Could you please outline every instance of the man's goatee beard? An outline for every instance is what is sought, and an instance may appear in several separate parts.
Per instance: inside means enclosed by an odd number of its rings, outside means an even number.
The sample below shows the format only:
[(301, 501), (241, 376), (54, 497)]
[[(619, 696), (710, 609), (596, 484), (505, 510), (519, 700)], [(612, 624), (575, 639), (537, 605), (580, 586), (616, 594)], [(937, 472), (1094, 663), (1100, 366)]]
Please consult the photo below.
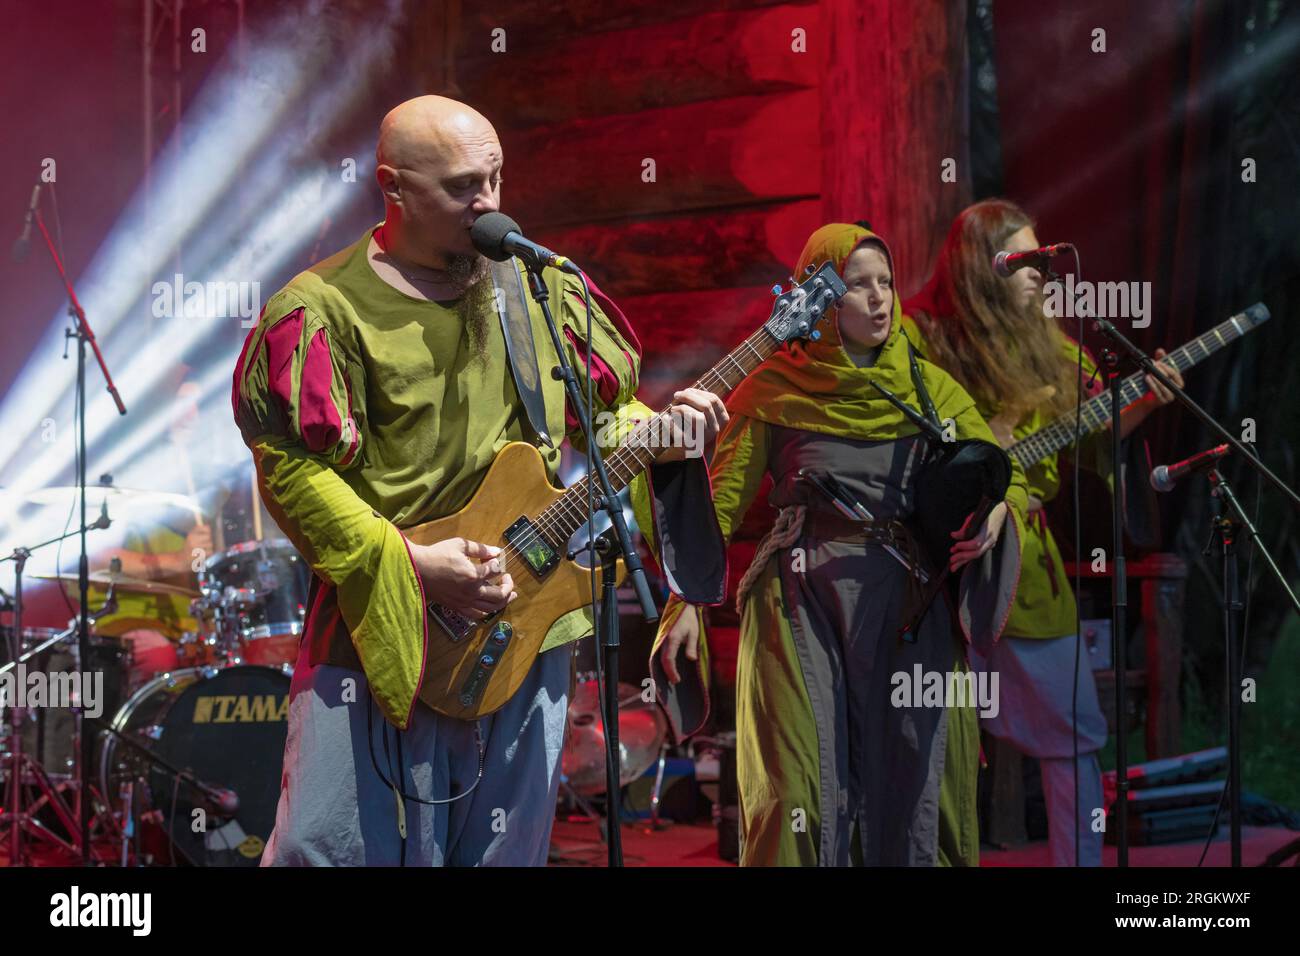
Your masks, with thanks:
[(476, 355), (482, 360), (486, 355), (486, 347), (488, 324), (495, 311), (493, 307), (494, 300), (493, 287), (488, 261), (483, 255), (451, 255), (446, 271), (451, 281), (458, 285), (466, 285), (466, 290), (457, 303), (456, 309), (469, 333), (470, 341)]

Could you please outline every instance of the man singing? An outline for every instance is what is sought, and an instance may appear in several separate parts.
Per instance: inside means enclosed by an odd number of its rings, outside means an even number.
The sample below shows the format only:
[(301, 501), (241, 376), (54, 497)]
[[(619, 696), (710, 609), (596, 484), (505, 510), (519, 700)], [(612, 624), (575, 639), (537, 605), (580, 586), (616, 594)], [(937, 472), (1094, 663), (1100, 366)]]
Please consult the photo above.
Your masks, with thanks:
[[(508, 352), (499, 302), (521, 292), (474, 251), (469, 230), (479, 216), (499, 208), (503, 153), (492, 124), (464, 103), (425, 95), (396, 106), (380, 125), (376, 177), (385, 202), (385, 221), (347, 248), (301, 273), (269, 300), (239, 359), (234, 382), (235, 417), (255, 459), (267, 508), (315, 571), (308, 615), (292, 687), (281, 797), (262, 865), (539, 865), (546, 861), (566, 715), (570, 654), (554, 648), (589, 631), (582, 611), (557, 621), (524, 683), (503, 709), (474, 722), (454, 719), (430, 710), (417, 699), (429, 642), (447, 639), (424, 612), (433, 601), (479, 621), (514, 599), (513, 580), (499, 547), (455, 538), (422, 547), (399, 530), (456, 512), (470, 500), (500, 448), (512, 441), (535, 441), (553, 477), (560, 455), (538, 433), (580, 439), (560, 385), (548, 373), (556, 358), (539, 309), (532, 301), (516, 303), (532, 321), (544, 408), (544, 430), (520, 393), (520, 370)], [(704, 600), (721, 601), (723, 563), (703, 459), (685, 456), (681, 448), (667, 450), (631, 489), (647, 532), (652, 526), (670, 579)], [(619, 309), (593, 289), (592, 349), (587, 352), (581, 285), (571, 277), (547, 270), (550, 303), (578, 376), (590, 369), (595, 385), (595, 414), (612, 411), (624, 425), (649, 412), (633, 398), (639, 370), (639, 344)], [(727, 415), (719, 398), (688, 389), (673, 396), (688, 433), (712, 440)]]

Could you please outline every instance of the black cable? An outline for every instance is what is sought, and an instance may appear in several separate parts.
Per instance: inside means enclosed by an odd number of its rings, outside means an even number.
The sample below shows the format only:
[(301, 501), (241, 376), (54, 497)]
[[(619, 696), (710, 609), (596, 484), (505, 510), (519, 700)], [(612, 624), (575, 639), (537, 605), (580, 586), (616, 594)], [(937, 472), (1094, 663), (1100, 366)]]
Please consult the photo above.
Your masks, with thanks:
[[(373, 711), (374, 703), (367, 687), (366, 691), (367, 705), (367, 733), (368, 749), (374, 771), (387, 788), (397, 794), (399, 798), (428, 806), (436, 806), (453, 803), (467, 796), (477, 788), (484, 776), (486, 752), (481, 733), (481, 725), (475, 720), (475, 735), (479, 758), (478, 772), (475, 781), (470, 787), (458, 794), (444, 799), (427, 800), (408, 793), (398, 784), (389, 779), (379, 768), (373, 744)], [(404, 783), (404, 766), (401, 748), (402, 731), (394, 728), (397, 741), (400, 777), (398, 777), (399, 783)], [(384, 746), (386, 758), (391, 770), (391, 757), (389, 753), (387, 733), (388, 723), (384, 721)], [(406, 837), (403, 837), (400, 854), (401, 865), (405, 867)]]
[(177, 859), (178, 849), (176, 842), (174, 830), (176, 809), (181, 778), (179, 774), (174, 774), (174, 787), (171, 802), (168, 829), (168, 835), (171, 846), (171, 867), (178, 867)]

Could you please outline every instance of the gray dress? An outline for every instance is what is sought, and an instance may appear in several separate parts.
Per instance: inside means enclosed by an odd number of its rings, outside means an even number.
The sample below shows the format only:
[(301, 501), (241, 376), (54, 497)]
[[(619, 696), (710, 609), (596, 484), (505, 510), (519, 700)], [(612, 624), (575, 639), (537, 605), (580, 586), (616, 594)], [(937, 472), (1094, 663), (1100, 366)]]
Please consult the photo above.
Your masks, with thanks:
[[(963, 570), (957, 606), (938, 597), (915, 630), (914, 641), (899, 640), (910, 573), (879, 544), (836, 531), (835, 513), (798, 476), (800, 468), (832, 473), (879, 520), (910, 518), (916, 507), (914, 480), (925, 461), (927, 442), (917, 437), (871, 443), (771, 425), (768, 465), (776, 483), (770, 500), (776, 507), (809, 506), (798, 542), (773, 554), (744, 604), (738, 694), (744, 862), (891, 865), (934, 865), (939, 852), (940, 800), (950, 729), (962, 736), (954, 751), (963, 765), (953, 777), (968, 795), (960, 811), (971, 814), (978, 748), (974, 709), (924, 703), (909, 688), (918, 676), (965, 671), (964, 637), (989, 645), (1004, 623), (1020, 568), (1016, 522), (1008, 518), (999, 545)], [(809, 807), (817, 825), (802, 832), (790, 822)], [(785, 659), (792, 644), (795, 661)]]

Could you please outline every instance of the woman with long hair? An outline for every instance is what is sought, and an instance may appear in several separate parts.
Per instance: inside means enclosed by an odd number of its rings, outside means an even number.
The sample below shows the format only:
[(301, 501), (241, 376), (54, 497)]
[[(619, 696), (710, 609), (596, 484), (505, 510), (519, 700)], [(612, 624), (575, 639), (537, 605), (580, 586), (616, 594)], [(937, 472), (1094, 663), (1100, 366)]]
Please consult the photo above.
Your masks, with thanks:
[[(969, 206), (952, 223), (932, 276), (922, 291), (906, 303), (903, 325), (910, 339), (927, 358), (950, 373), (970, 394), (1004, 448), (1075, 408), (1082, 388), (1092, 395), (1102, 389), (1092, 357), (1045, 312), (1041, 275), (1033, 268), (1019, 269), (1009, 279), (996, 275), (989, 265), (996, 252), (1024, 252), (1040, 247), (1031, 219), (1012, 202), (995, 198)], [(976, 669), (999, 674), (1000, 712), (984, 722), (985, 729), (1039, 761), (1049, 821), (1049, 851), (1053, 865), (1074, 865), (1077, 834), (1079, 865), (1100, 865), (1103, 830), (1096, 825), (1103, 798), (1096, 752), (1106, 743), (1107, 731), (1086, 653), (1082, 653), (1076, 682), (1077, 605), (1055, 540), (1044, 518), (1043, 503), (1054, 497), (1060, 485), (1056, 454), (1027, 468), (1029, 511), (1020, 582), (1003, 637), (987, 655), (972, 654)], [(1157, 406), (1172, 400), (1172, 394), (1149, 375), (1150, 394), (1121, 411), (1121, 429), (1127, 434)], [(1080, 463), (1109, 476), (1108, 436), (1103, 432), (1081, 446)], [(1075, 813), (1075, 702), (1076, 698), (1079, 802)], [(1161, 368), (1175, 384), (1183, 384), (1177, 369), (1162, 363)]]
[[(884, 241), (861, 225), (827, 224), (809, 237), (794, 275), (831, 261), (849, 290), (821, 327), (821, 340), (799, 343), (770, 357), (730, 396), (730, 421), (720, 436), (711, 467), (716, 512), (725, 537), (738, 527), (768, 472), (775, 480), (770, 500), (780, 513), (738, 588), (741, 628), (737, 681), (737, 749), (742, 865), (933, 865), (942, 862), (972, 862), (978, 847), (958, 847), (941, 834), (940, 781), (947, 801), (973, 813), (978, 754), (976, 711), (932, 689), (951, 689), (965, 671), (965, 638), (991, 642), (1005, 621), (1019, 568), (1020, 530), (1026, 500), (1022, 474), (1014, 468), (1008, 489), (968, 540), (956, 530), (937, 560), (918, 545), (915, 522), (920, 478), (938, 457), (937, 444), (874, 387), (880, 384), (918, 411), (931, 403), (957, 439), (993, 439), (970, 397), (941, 369), (912, 355), (901, 329), (892, 260)], [(680, 737), (694, 732), (707, 714), (707, 651), (702, 610), (673, 598), (664, 612), (652, 664), (656, 683)], [(922, 577), (932, 580), (945, 564), (959, 578), (959, 597), (950, 605), (946, 593), (925, 606)]]

